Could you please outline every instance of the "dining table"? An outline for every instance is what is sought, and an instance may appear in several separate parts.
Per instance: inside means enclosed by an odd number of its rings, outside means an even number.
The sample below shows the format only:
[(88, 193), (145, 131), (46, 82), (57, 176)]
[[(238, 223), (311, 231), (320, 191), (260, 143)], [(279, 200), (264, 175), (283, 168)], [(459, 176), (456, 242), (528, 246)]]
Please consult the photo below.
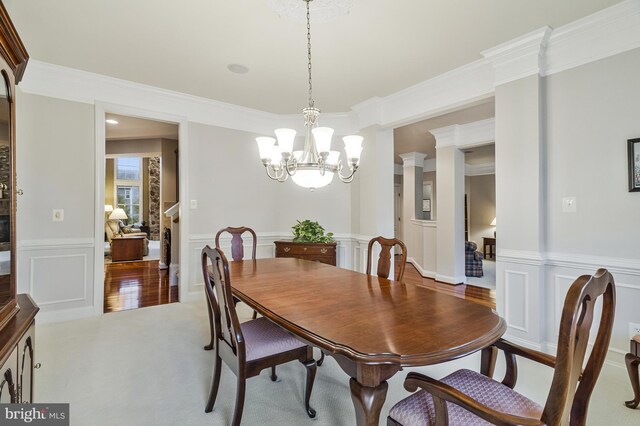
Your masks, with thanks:
[[(492, 309), (473, 302), (412, 284), (399, 282), (325, 264), (294, 258), (271, 258), (265, 259), (234, 261), (229, 263), (230, 278), (233, 294), (251, 308), (289, 332), (302, 341), (314, 346), (335, 359), (343, 371), (350, 377), (349, 384), (357, 425), (378, 426), (388, 387), (387, 380), (404, 368), (436, 364), (465, 356), (488, 347), (502, 336), (506, 329), (505, 321)], [(483, 363), (490, 363), (483, 355)]]

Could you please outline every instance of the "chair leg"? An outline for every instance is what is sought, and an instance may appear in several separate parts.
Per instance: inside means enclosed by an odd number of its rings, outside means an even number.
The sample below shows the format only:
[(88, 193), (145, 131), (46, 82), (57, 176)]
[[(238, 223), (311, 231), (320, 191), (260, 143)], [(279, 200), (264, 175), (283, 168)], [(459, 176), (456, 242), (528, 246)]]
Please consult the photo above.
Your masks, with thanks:
[(216, 350), (216, 352), (213, 378), (210, 392), (208, 401), (205, 410), (206, 414), (212, 411), (217, 395), (219, 387), (221, 372), (221, 367), (222, 361), (219, 355)]
[(276, 366), (272, 366), (271, 369), (271, 375), (270, 377), (273, 382), (277, 381), (276, 368)]
[(322, 365), (324, 361), (325, 356), (324, 352), (321, 351), (321, 355), (318, 361), (317, 362), (317, 366), (322, 366)]
[(213, 314), (211, 306), (208, 300), (207, 301), (207, 307), (209, 320), (211, 339), (209, 344), (205, 346), (204, 347), (205, 350), (212, 350), (214, 345), (214, 333), (213, 318)]
[(245, 395), (246, 385), (246, 380), (243, 375), (239, 375), (237, 381), (237, 391), (235, 405), (234, 414), (232, 422), (232, 426), (240, 426), (243, 411)]
[(316, 360), (312, 359), (302, 362), (305, 367), (307, 371), (306, 383), (305, 394), (305, 408), (307, 413), (310, 418), (315, 418), (316, 412), (310, 405), (310, 398), (315, 378), (317, 367)]
[(628, 407), (634, 409), (640, 404), (640, 385), (639, 370), (640, 358), (628, 353), (625, 358), (627, 369), (632, 385), (634, 393), (634, 400), (626, 401), (625, 404)]

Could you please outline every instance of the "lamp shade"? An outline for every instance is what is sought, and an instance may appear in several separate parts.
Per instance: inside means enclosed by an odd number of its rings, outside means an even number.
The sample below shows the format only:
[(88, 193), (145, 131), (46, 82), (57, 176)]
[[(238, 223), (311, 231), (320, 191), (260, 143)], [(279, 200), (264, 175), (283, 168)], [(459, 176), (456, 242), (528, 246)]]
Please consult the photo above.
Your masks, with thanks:
[(269, 137), (257, 137), (256, 141), (258, 145), (261, 160), (271, 159), (274, 145), (275, 145), (276, 139)]
[(334, 132), (334, 129), (327, 127), (315, 127), (312, 131), (316, 145), (317, 152), (322, 153), (329, 152), (330, 150), (332, 136)]
[(105, 213), (110, 213), (114, 210), (112, 205), (105, 205)]
[(122, 208), (115, 208), (111, 214), (109, 215), (109, 219), (112, 220), (127, 220), (128, 218), (125, 212)]
[(295, 139), (296, 131), (292, 129), (284, 128), (275, 129), (275, 133), (277, 137), (278, 145), (282, 153), (292, 154), (291, 153), (293, 149), (293, 144)]
[(490, 226), (496, 226), (496, 219), (494, 216), (494, 218), (490, 224)]

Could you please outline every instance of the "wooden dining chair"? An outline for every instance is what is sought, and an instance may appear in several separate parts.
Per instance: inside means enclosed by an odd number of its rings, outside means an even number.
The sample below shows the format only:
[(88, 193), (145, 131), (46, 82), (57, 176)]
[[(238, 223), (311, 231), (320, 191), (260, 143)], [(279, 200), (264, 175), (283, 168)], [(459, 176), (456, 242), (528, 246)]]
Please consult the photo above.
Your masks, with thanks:
[[(607, 270), (599, 269), (594, 276), (584, 275), (575, 280), (566, 295), (560, 323), (557, 356), (552, 356), (513, 344), (501, 339), (483, 351), (481, 374), (468, 370), (459, 370), (441, 380), (436, 380), (421, 374), (410, 372), (403, 385), (410, 392), (423, 389), (396, 404), (390, 411), (387, 424), (391, 426), (440, 425), (496, 424), (503, 425), (543, 425), (554, 426), (563, 425), (580, 426), (585, 425), (589, 401), (606, 356), (611, 336), (615, 310), (615, 287), (613, 278)], [(514, 391), (517, 378), (516, 354), (555, 369), (549, 393), (544, 407)], [(582, 369), (592, 324), (594, 320), (594, 307), (598, 297), (602, 297), (602, 312), (595, 342), (585, 368)], [(504, 351), (507, 369), (504, 379), (501, 383), (492, 379), (498, 349)]]
[[(221, 248), (219, 243), (220, 237), (224, 232), (231, 234), (231, 256), (234, 261), (239, 261), (244, 259), (244, 243), (242, 236), (245, 232), (250, 234), (252, 238), (252, 255), (251, 259), (256, 259), (257, 239), (255, 231), (248, 227), (227, 227), (218, 231), (215, 237), (215, 247), (221, 251)], [(211, 339), (209, 344), (204, 347), (205, 350), (209, 350), (213, 349), (214, 338), (214, 334), (211, 308), (207, 305), (209, 318)], [(257, 319), (257, 312), (254, 310), (252, 318)], [(240, 301), (236, 298), (234, 298), (236, 303)]]
[(256, 259), (257, 237), (253, 229), (244, 226), (242, 227), (227, 227), (218, 231), (215, 237), (215, 244), (216, 248), (220, 249), (219, 240), (221, 235), (226, 232), (232, 235), (231, 244), (231, 258), (235, 261), (239, 261), (244, 259), (244, 242), (241, 236), (246, 232), (252, 236), (252, 254), (251, 259)]
[(626, 354), (625, 361), (634, 394), (634, 399), (625, 402), (626, 406), (633, 409), (637, 408), (640, 403), (640, 379), (639, 375), (640, 355), (640, 335), (635, 335), (630, 342), (630, 352)]
[[(399, 245), (401, 248), (401, 262), (396, 275), (395, 281), (401, 281), (403, 277), (405, 269), (407, 256), (407, 250), (405, 244), (400, 240), (395, 238), (389, 239), (379, 236), (370, 240), (368, 244), (368, 256), (366, 274), (371, 275), (372, 254), (373, 244), (376, 242), (380, 244), (381, 250), (378, 261), (377, 276), (384, 278), (388, 278), (390, 273), (392, 255), (392, 251), (395, 245)], [(317, 366), (322, 366), (325, 358), (325, 353), (321, 351), (321, 355), (317, 362)]]
[(202, 267), (208, 304), (213, 312), (215, 332), (214, 346), (215, 360), (212, 384), (205, 412), (211, 412), (217, 396), (222, 368), (223, 360), (237, 376), (237, 389), (232, 426), (240, 425), (244, 404), (246, 383), (246, 379), (259, 375), (262, 370), (271, 367), (271, 380), (276, 381), (274, 366), (297, 360), (306, 367), (306, 385), (304, 399), (305, 409), (309, 417), (314, 418), (316, 413), (309, 403), (316, 372), (316, 365), (311, 347), (301, 342), (266, 318), (253, 319), (243, 323), (239, 322), (232, 293), (228, 262), (221, 250), (207, 246), (202, 251)]
[(380, 244), (381, 250), (378, 261), (377, 272), (377, 277), (388, 278), (390, 273), (391, 264), (393, 257), (392, 251), (395, 245), (401, 246), (401, 261), (398, 269), (396, 273), (395, 281), (401, 281), (403, 277), (405, 269), (407, 256), (407, 250), (405, 244), (400, 240), (396, 238), (389, 239), (379, 236), (370, 240), (368, 246), (368, 256), (366, 273), (371, 276), (372, 255), (372, 251), (374, 243)]

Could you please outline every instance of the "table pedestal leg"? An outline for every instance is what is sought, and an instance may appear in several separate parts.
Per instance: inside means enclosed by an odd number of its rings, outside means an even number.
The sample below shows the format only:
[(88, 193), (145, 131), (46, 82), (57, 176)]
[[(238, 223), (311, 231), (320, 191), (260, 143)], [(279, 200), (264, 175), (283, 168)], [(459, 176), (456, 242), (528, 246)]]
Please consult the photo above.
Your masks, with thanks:
[(368, 387), (361, 384), (352, 377), (349, 382), (351, 391), (351, 395), (354, 405), (356, 413), (356, 424), (359, 426), (378, 426), (381, 409), (385, 401), (388, 388), (388, 382), (382, 381), (377, 387)]

